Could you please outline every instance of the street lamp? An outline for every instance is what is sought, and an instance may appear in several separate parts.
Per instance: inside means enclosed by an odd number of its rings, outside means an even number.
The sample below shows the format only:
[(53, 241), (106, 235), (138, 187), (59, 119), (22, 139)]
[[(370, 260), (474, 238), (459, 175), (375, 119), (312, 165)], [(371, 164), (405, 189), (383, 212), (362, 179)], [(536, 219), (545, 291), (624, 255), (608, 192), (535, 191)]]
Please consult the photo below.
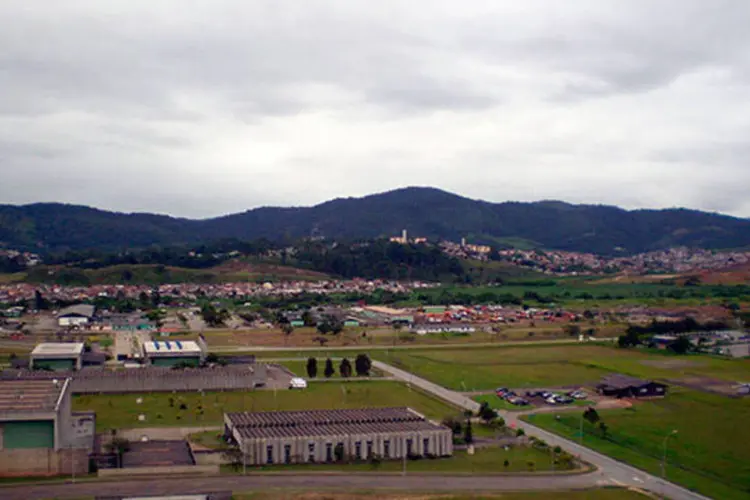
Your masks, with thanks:
[(666, 461), (667, 447), (668, 439), (672, 436), (678, 434), (678, 430), (675, 429), (665, 436), (663, 443), (663, 455), (661, 467), (662, 467), (662, 476), (663, 480), (666, 480)]

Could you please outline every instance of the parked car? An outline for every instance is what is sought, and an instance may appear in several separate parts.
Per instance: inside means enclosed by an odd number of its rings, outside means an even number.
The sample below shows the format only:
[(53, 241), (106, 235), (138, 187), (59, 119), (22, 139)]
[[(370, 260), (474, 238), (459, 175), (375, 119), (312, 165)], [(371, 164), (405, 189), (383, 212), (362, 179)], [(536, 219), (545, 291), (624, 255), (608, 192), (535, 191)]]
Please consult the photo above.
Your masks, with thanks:
[(505, 392), (503, 397), (507, 400), (511, 398), (519, 396), (514, 392), (512, 391)]
[(564, 395), (558, 395), (553, 398), (556, 400), (557, 404), (570, 404), (574, 402), (574, 399), (568, 396)]
[(535, 397), (540, 396), (542, 395), (544, 391), (540, 391), (536, 390), (534, 391), (528, 391), (524, 394), (528, 397)]
[(585, 392), (578, 390), (574, 391), (572, 391), (567, 394), (569, 397), (580, 400), (582, 399), (586, 399), (587, 395)]
[(307, 388), (307, 381), (301, 378), (295, 377), (290, 380), (289, 390), (290, 389), (303, 389)]
[(540, 396), (546, 399), (550, 399), (549, 398), (554, 396), (554, 393), (553, 393), (549, 391), (544, 391), (540, 393)]
[(553, 395), (546, 398), (545, 401), (547, 404), (554, 405), (558, 404), (558, 402), (554, 395)]
[(514, 397), (508, 398), (508, 402), (514, 405), (520, 406), (524, 406), (529, 405), (529, 402), (525, 399), (521, 397), (515, 396)]

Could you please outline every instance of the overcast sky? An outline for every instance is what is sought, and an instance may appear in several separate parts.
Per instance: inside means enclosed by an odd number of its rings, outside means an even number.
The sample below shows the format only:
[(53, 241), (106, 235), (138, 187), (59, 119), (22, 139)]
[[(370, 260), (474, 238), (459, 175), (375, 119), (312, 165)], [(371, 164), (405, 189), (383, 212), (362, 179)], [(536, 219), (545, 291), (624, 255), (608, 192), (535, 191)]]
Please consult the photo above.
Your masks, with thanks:
[(433, 0), (250, 1), (132, 0), (48, 1), (2, 0), (0, 8), (0, 203), (62, 201), (124, 211), (149, 211), (191, 217), (212, 216), (267, 205), (310, 205), (336, 197), (358, 196), (410, 185), (432, 186), (487, 201), (559, 199), (571, 202), (615, 204), (629, 208), (683, 206), (750, 217), (750, 3), (746, 0), (439, 1)]

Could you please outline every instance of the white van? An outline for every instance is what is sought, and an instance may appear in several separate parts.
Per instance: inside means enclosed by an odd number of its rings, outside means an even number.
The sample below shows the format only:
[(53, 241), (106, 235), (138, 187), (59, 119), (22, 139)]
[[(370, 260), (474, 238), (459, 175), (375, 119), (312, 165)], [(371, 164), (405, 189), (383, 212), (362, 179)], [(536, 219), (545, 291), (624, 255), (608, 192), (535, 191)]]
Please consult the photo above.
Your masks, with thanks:
[(307, 382), (305, 379), (296, 377), (290, 380), (289, 390), (290, 389), (303, 389), (307, 388)]

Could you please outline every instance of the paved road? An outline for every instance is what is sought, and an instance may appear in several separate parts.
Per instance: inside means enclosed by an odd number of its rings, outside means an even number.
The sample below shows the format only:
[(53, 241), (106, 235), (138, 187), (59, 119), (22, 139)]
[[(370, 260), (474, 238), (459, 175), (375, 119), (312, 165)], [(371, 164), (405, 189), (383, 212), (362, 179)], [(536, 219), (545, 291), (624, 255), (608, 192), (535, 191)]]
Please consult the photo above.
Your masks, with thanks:
[[(523, 341), (514, 341), (448, 344), (434, 344), (378, 345), (337, 346), (315, 347), (290, 347), (258, 346), (219, 346), (211, 347), (211, 351), (217, 353), (246, 352), (250, 353), (268, 351), (277, 352), (340, 351), (387, 350), (396, 349), (400, 350), (417, 349), (454, 349), (472, 347), (506, 347), (532, 345), (577, 344), (576, 340), (566, 339)], [(593, 342), (602, 342), (615, 341), (617, 338), (598, 338)]]
[[(602, 454), (520, 420), (518, 415), (511, 412), (499, 411), (507, 425), (517, 428), (522, 428), (529, 435), (540, 438), (553, 446), (559, 445), (567, 451), (596, 466), (604, 477), (613, 483), (645, 489), (676, 500), (700, 500), (708, 498), (672, 483), (663, 481), (657, 477), (613, 459)], [(478, 410), (479, 404), (460, 393), (445, 388), (408, 372), (374, 359), (373, 366), (402, 380), (460, 407), (474, 411)]]
[(50, 498), (75, 498), (112, 495), (123, 496), (158, 496), (195, 494), (230, 490), (240, 492), (263, 488), (323, 489), (378, 489), (418, 491), (464, 491), (553, 490), (583, 488), (595, 485), (604, 486), (613, 484), (605, 480), (597, 481), (596, 474), (556, 476), (471, 476), (467, 475), (459, 476), (433, 475), (333, 474), (303, 475), (278, 474), (264, 475), (144, 479), (123, 481), (13, 486), (0, 486), (0, 498), (7, 500), (28, 500)]

